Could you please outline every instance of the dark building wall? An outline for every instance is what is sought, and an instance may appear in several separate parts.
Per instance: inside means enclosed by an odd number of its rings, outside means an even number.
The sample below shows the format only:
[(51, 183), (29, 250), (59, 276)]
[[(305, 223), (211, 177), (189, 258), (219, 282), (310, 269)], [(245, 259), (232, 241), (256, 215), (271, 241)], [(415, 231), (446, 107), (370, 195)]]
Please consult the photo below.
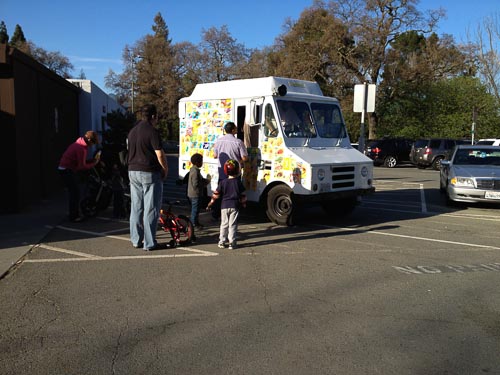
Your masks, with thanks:
[(9, 182), (4, 185), (9, 192), (0, 196), (0, 212), (15, 212), (42, 199), (62, 192), (62, 186), (57, 171), (58, 162), (66, 147), (78, 137), (78, 103), (79, 89), (20, 51), (0, 45), (0, 105), (2, 128), (7, 127), (10, 141), (3, 151), (7, 154), (0, 159), (2, 175), (7, 176)]

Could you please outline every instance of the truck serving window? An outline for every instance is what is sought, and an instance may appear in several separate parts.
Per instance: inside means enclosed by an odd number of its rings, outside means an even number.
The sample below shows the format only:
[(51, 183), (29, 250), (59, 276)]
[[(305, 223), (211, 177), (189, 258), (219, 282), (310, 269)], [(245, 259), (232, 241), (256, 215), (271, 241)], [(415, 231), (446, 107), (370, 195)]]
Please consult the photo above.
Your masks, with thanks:
[(316, 130), (314, 127), (311, 114), (308, 105), (304, 102), (300, 102), (284, 100), (278, 100), (277, 104), (284, 134), (290, 138), (307, 138), (316, 137)]
[(320, 137), (325, 138), (345, 138), (347, 133), (345, 130), (345, 126), (341, 115), (340, 108), (336, 105), (324, 103), (312, 103), (311, 106), (314, 120)]

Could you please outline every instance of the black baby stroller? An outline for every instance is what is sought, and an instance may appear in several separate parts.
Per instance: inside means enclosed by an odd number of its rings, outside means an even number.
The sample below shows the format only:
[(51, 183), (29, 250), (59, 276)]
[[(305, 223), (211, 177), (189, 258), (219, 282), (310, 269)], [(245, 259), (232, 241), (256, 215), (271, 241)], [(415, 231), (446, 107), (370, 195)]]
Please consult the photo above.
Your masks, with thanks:
[(81, 200), (80, 207), (83, 214), (88, 217), (95, 216), (100, 211), (105, 209), (110, 205), (113, 194), (111, 183), (106, 177), (105, 168), (105, 164), (102, 162), (92, 168), (87, 175), (85, 187), (83, 193), (83, 199)]

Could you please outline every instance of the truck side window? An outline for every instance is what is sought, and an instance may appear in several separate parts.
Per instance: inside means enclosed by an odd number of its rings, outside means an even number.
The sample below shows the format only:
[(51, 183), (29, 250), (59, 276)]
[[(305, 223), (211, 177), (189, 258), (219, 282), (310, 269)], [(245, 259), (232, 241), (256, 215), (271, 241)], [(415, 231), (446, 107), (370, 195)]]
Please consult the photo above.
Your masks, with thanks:
[(265, 108), (264, 133), (266, 137), (276, 137), (278, 133), (277, 121), (276, 121), (274, 113), (271, 104), (267, 104)]

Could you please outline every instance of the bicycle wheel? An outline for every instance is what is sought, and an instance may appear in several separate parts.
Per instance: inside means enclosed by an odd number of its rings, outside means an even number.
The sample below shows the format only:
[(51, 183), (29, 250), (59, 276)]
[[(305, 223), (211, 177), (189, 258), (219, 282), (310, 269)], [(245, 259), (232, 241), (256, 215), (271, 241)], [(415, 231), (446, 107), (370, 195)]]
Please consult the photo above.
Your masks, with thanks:
[(88, 217), (92, 217), (97, 215), (97, 211), (98, 211), (96, 204), (94, 200), (88, 197), (87, 197), (82, 200), (80, 204), (80, 208), (84, 216)]
[(177, 242), (181, 245), (186, 245), (190, 244), (194, 233), (194, 229), (192, 224), (190, 220), (186, 216), (182, 215), (180, 215), (175, 219), (177, 226), (177, 232), (179, 237)]

